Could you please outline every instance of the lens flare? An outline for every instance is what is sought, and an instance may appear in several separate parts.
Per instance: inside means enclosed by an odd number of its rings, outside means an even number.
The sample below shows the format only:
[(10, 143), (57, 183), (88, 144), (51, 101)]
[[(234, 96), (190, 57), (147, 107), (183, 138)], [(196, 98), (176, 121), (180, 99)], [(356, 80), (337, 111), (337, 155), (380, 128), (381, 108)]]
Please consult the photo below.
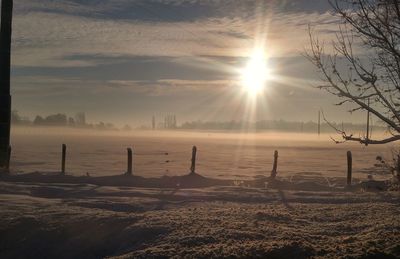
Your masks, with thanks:
[(269, 77), (269, 73), (268, 64), (267, 58), (263, 49), (254, 50), (249, 59), (249, 60), (244, 68), (241, 73), (241, 78), (242, 84), (245, 90), (251, 95), (256, 95), (263, 90)]

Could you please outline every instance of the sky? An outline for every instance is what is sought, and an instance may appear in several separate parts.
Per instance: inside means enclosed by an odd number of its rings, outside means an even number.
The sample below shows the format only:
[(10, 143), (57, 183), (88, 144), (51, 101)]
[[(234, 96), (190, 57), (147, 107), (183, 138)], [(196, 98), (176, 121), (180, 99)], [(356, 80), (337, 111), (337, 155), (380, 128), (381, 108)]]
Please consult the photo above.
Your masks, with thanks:
[[(73, 115), (78, 112), (86, 112), (89, 121), (108, 121), (119, 125), (128, 124), (135, 125), (150, 124), (152, 114), (159, 118), (169, 113), (177, 115), (178, 122), (187, 121), (273, 120), (278, 119), (298, 121), (316, 120), (319, 109), (323, 109), (329, 119), (339, 121), (363, 121), (363, 114), (347, 114), (346, 107), (339, 108), (333, 104), (339, 101), (327, 93), (314, 88), (319, 82), (319, 76), (314, 68), (304, 56), (304, 52), (309, 44), (308, 25), (316, 26), (315, 31), (322, 40), (329, 42), (334, 39), (337, 21), (330, 12), (331, 8), (326, 0), (288, 0), (284, 1), (264, 0), (38, 0), (14, 0), (14, 12), (12, 54), (12, 84), (13, 108), (21, 114), (32, 118), (37, 114), (46, 115), (59, 112)], [(255, 47), (262, 45), (268, 57), (268, 65), (272, 76), (261, 93), (252, 98), (244, 92), (240, 74)]]

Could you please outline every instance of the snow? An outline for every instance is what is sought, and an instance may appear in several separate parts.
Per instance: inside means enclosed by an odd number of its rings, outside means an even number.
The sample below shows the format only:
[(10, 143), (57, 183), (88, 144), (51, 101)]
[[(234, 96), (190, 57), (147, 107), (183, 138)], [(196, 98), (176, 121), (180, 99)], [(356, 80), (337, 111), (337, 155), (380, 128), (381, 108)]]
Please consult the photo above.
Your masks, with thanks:
[(103, 257), (120, 258), (135, 258), (196, 257), (205, 258), (220, 257), (297, 258), (322, 258), (381, 257), (394, 258), (400, 256), (400, 196), (398, 192), (369, 192), (339, 189), (329, 191), (323, 190), (287, 190), (276, 188), (254, 188), (235, 186), (219, 186), (187, 189), (167, 188), (146, 188), (122, 186), (102, 186), (82, 183), (78, 184), (0, 181), (0, 234), (2, 238), (0, 244), (0, 258), (32, 257), (39, 258), (99, 258)]
[[(218, 258), (225, 257), (236, 258), (400, 258), (400, 192), (394, 188), (387, 188), (389, 176), (377, 171), (373, 166), (377, 155), (388, 157), (393, 147), (364, 147), (357, 144), (337, 145), (310, 135), (266, 134), (249, 135), (210, 133), (134, 133), (122, 136), (110, 136), (105, 133), (83, 136), (80, 132), (60, 135), (53, 132), (28, 132), (21, 130), (13, 132), (12, 174), (0, 176), (0, 258)], [(346, 150), (353, 151), (353, 186), (346, 188)], [(134, 176), (123, 175), (126, 169), (126, 149), (129, 145), (134, 147)], [(59, 176), (60, 150), (62, 142), (67, 144), (67, 175)], [(188, 175), (192, 144), (198, 147), (197, 174)], [(269, 179), (274, 150), (279, 150), (278, 176), (276, 180)], [(375, 180), (366, 181), (370, 173)]]
[(381, 156), (390, 161), (392, 157), (391, 151), (396, 147), (391, 145), (366, 147), (356, 143), (349, 143), (337, 145), (332, 142), (329, 135), (304, 134), (286, 133), (264, 133), (248, 134), (213, 132), (203, 132), (199, 133), (191, 132), (159, 131), (141, 132), (133, 131), (128, 133), (77, 131), (63, 129), (15, 128), (13, 132), (12, 144), (13, 148), (11, 165), (14, 173), (44, 172), (53, 172), (60, 171), (61, 165), (61, 144), (65, 143), (67, 147), (66, 169), (69, 174), (77, 176), (102, 176), (119, 175), (127, 171), (127, 147), (133, 147), (133, 173), (138, 176), (147, 177), (154, 177), (183, 175), (189, 172), (191, 159), (192, 146), (197, 145), (197, 158), (196, 171), (207, 177), (239, 180), (252, 179), (257, 176), (269, 174), (272, 168), (273, 158), (275, 149), (279, 151), (278, 165), (278, 174), (282, 176), (295, 177), (299, 174), (305, 174), (328, 177), (344, 177), (347, 169), (346, 153), (349, 149), (353, 154), (353, 167), (354, 177), (365, 179), (373, 170), (376, 156)]

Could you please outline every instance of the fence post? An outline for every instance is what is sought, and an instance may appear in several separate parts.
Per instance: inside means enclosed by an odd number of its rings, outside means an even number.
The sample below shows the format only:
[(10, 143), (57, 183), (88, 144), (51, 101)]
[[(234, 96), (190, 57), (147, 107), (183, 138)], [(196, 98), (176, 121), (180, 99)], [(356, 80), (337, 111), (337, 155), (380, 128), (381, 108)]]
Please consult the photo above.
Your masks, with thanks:
[(279, 151), (275, 150), (274, 155), (274, 159), (273, 168), (271, 172), (271, 178), (274, 179), (275, 179), (275, 178), (277, 174), (278, 158), (278, 152)]
[(197, 147), (195, 146), (193, 146), (192, 151), (191, 167), (190, 170), (191, 170), (191, 174), (194, 174), (195, 173), (196, 161)]
[(65, 171), (66, 155), (66, 144), (62, 144), (62, 159), (61, 170), (61, 174), (65, 175)]
[(398, 154), (397, 159), (397, 176), (400, 177), (400, 154)]
[(347, 154), (347, 186), (351, 186), (352, 178), (352, 155), (351, 151), (348, 151)]
[(128, 154), (127, 163), (127, 173), (125, 174), (130, 175), (132, 175), (132, 170), (133, 172), (132, 167), (133, 169), (132, 164), (133, 159), (132, 156), (132, 152), (133, 154), (132, 148), (127, 148), (127, 156)]
[(7, 160), (6, 169), (9, 173), (10, 166), (11, 156), (12, 148), (13, 147), (9, 146), (7, 152), (8, 152), (7, 155), (8, 155)]

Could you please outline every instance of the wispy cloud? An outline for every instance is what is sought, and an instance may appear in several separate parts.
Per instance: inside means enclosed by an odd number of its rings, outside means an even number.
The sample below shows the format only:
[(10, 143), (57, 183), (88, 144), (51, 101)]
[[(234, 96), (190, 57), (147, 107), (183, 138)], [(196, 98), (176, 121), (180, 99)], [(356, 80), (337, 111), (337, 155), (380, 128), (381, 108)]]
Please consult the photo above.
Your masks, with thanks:
[[(268, 54), (274, 60), (296, 58), (301, 54), (308, 43), (307, 29), (309, 24), (318, 24), (318, 30), (325, 41), (333, 39), (337, 21), (327, 10), (327, 5), (323, 1), (289, 0), (284, 1), (256, 0), (110, 0), (85, 1), (81, 0), (17, 0), (15, 4), (15, 17), (13, 27), (13, 85), (14, 93), (18, 93), (15, 105), (22, 107), (29, 107), (33, 105), (34, 100), (43, 100), (43, 107), (47, 104), (52, 107), (70, 107), (66, 97), (75, 99), (75, 106), (84, 108), (90, 105), (93, 110), (101, 103), (108, 103), (113, 98), (122, 101), (141, 103), (148, 97), (166, 97), (186, 95), (188, 103), (197, 99), (192, 96), (215, 93), (216, 89), (230, 89), (237, 86), (238, 75), (237, 69), (243, 66), (244, 60), (258, 41), (265, 41)], [(307, 65), (296, 65), (295, 75), (304, 76)], [(279, 67), (282, 73), (293, 70), (293, 63), (288, 62)], [(296, 95), (301, 96), (300, 90), (296, 90)], [(157, 108), (161, 102), (153, 104)], [(114, 97), (107, 99), (104, 95)]]
[[(62, 57), (78, 54), (126, 55), (171, 56), (196, 56), (200, 55), (243, 56), (252, 46), (254, 37), (268, 37), (268, 42), (272, 55), (298, 55), (307, 39), (305, 32), (308, 23), (316, 23), (320, 25), (320, 29), (327, 31), (332, 29), (331, 24), (334, 20), (329, 13), (297, 13), (272, 10), (264, 17), (260, 17), (256, 10), (247, 9), (247, 17), (227, 15), (208, 17), (193, 21), (147, 21), (139, 19), (118, 19), (118, 13), (112, 15), (113, 19), (105, 19), (101, 16), (86, 15), (83, 13), (102, 13), (106, 10), (118, 9), (131, 5), (127, 3), (143, 4), (143, 1), (44, 1), (34, 1), (30, 4), (23, 0), (18, 6), (14, 24), (14, 65), (35, 66), (81, 66), (96, 65), (95, 61), (70, 60)], [(151, 1), (173, 6), (177, 5), (200, 4), (186, 1)], [(125, 12), (137, 10), (133, 6)], [(147, 13), (142, 14), (147, 17)]]

